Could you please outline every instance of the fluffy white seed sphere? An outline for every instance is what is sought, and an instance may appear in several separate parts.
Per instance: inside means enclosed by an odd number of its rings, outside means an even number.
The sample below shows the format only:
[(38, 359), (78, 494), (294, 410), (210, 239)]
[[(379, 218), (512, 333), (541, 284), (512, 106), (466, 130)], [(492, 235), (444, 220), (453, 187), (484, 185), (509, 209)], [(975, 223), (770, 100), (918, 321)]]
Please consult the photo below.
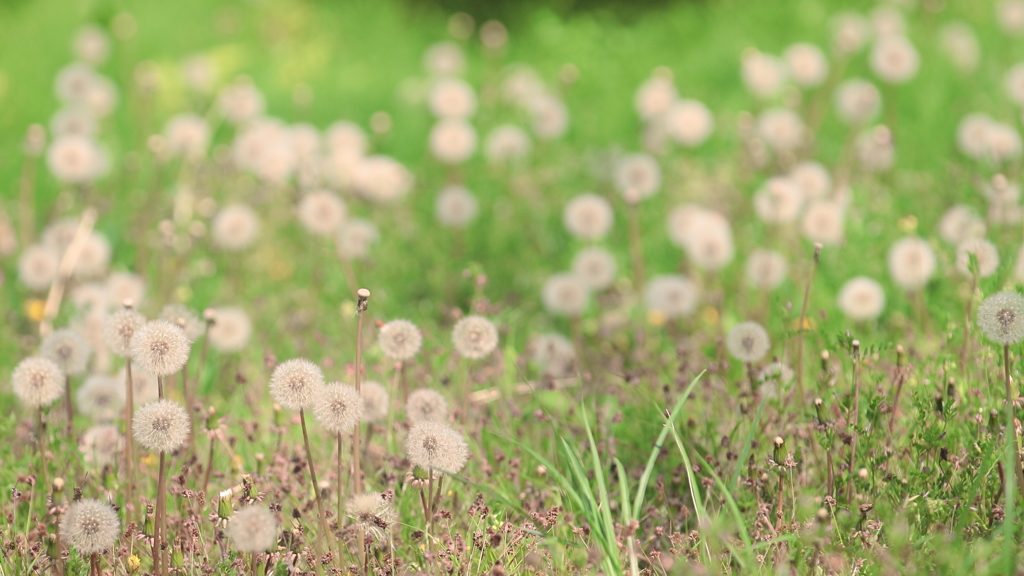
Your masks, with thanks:
[(165, 376), (177, 373), (184, 367), (188, 359), (190, 351), (190, 343), (183, 330), (176, 325), (164, 320), (156, 320), (145, 323), (132, 337), (131, 354), (133, 361), (147, 371), (157, 376)]
[(746, 264), (746, 278), (750, 284), (762, 290), (772, 290), (778, 287), (787, 277), (788, 265), (784, 256), (777, 252), (765, 249), (755, 249), (748, 258)]
[(828, 60), (825, 54), (818, 46), (808, 43), (796, 43), (786, 49), (783, 56), (788, 69), (788, 74), (795, 84), (803, 88), (809, 88), (821, 85), (828, 76)]
[(363, 416), (363, 399), (353, 386), (339, 383), (332, 383), (322, 387), (312, 405), (315, 418), (323, 427), (326, 431), (332, 434), (342, 434), (350, 432), (361, 420)]
[(443, 422), (447, 419), (448, 411), (447, 402), (443, 395), (432, 389), (422, 388), (410, 393), (406, 405), (406, 415), (413, 424), (424, 421)]
[(920, 62), (920, 58), (916, 49), (905, 37), (897, 35), (890, 35), (878, 39), (870, 54), (869, 62), (874, 73), (883, 81), (893, 84), (902, 84), (907, 82), (916, 75)]
[(770, 350), (770, 339), (765, 329), (759, 323), (749, 321), (738, 324), (731, 329), (726, 338), (726, 347), (733, 356), (742, 362), (749, 363), (758, 361)]
[(998, 268), (1000, 261), (997, 249), (991, 242), (981, 238), (970, 238), (958, 244), (956, 255), (956, 268), (963, 275), (970, 276), (974, 274), (970, 264), (972, 257), (977, 260), (977, 274), (981, 279), (993, 275)]
[(838, 306), (846, 317), (855, 321), (866, 321), (876, 319), (883, 311), (885, 304), (885, 295), (884, 290), (878, 282), (870, 278), (861, 276), (847, 281), (840, 290), (837, 300)]
[(574, 197), (565, 207), (563, 213), (563, 222), (570, 234), (585, 240), (597, 240), (603, 238), (610, 230), (614, 220), (613, 210), (609, 202), (602, 197), (591, 193), (586, 193)]
[(31, 357), (23, 360), (16, 366), (11, 376), (12, 390), (22, 403), (32, 408), (49, 405), (64, 394), (65, 375), (58, 365), (51, 360), (41, 357)]
[(821, 164), (814, 161), (805, 161), (795, 165), (787, 177), (800, 188), (805, 198), (810, 199), (816, 199), (823, 198), (829, 195), (832, 189), (832, 182), (830, 172)]
[(208, 329), (207, 336), (211, 346), (218, 351), (228, 353), (240, 351), (247, 345), (251, 337), (253, 328), (251, 319), (245, 311), (236, 307), (220, 307), (215, 310), (215, 321)]
[(443, 188), (436, 200), (435, 207), (435, 215), (438, 221), (444, 226), (454, 228), (462, 228), (469, 224), (477, 215), (479, 211), (479, 204), (471, 192), (463, 186), (455, 185), (450, 185)]
[(1006, 345), (1015, 344), (1024, 339), (1024, 296), (1016, 292), (1004, 291), (987, 297), (977, 309), (977, 323), (986, 337), (993, 342)]
[(385, 355), (392, 360), (403, 361), (413, 358), (421, 349), (423, 340), (422, 335), (418, 327), (410, 321), (400, 319), (390, 321), (381, 327), (378, 337), (378, 343)]
[(768, 180), (755, 195), (753, 201), (755, 212), (761, 220), (768, 223), (777, 224), (794, 222), (803, 206), (803, 193), (801, 188), (794, 182), (788, 178), (782, 177), (773, 177)]
[(909, 237), (897, 241), (890, 250), (888, 256), (888, 263), (890, 274), (894, 282), (903, 289), (910, 291), (919, 290), (925, 286), (933, 275), (937, 264), (936, 254), (924, 239)]
[(329, 191), (323, 190), (308, 193), (304, 195), (298, 206), (297, 212), (300, 221), (311, 233), (319, 235), (330, 235), (335, 234), (347, 216), (347, 209), (345, 203), (335, 194)]
[(857, 78), (853, 78), (844, 81), (838, 86), (835, 96), (835, 105), (838, 116), (846, 124), (856, 126), (866, 124), (877, 116), (881, 110), (882, 104), (881, 94), (876, 86), (865, 80)]
[(680, 275), (662, 275), (653, 277), (645, 287), (644, 296), (646, 305), (649, 309), (658, 311), (667, 318), (671, 319), (689, 316), (695, 310), (699, 300), (699, 291), (696, 285), (688, 279)]
[(439, 118), (448, 118), (465, 119), (470, 117), (475, 113), (477, 106), (476, 95), (471, 86), (463, 80), (452, 78), (444, 78), (437, 81), (432, 88), (429, 95), (429, 106), (432, 113)]
[(497, 127), (488, 134), (484, 144), (484, 153), (488, 161), (494, 163), (499, 163), (524, 159), (529, 155), (532, 145), (529, 136), (522, 128), (509, 124)]
[(802, 231), (805, 237), (813, 242), (829, 245), (837, 245), (843, 242), (844, 236), (844, 209), (841, 203), (829, 200), (818, 200), (810, 204), (804, 215), (802, 223)]
[(443, 119), (434, 126), (429, 135), (429, 148), (433, 156), (442, 163), (452, 165), (461, 164), (470, 158), (476, 149), (477, 137), (475, 129), (466, 121), (459, 119)]
[(680, 145), (690, 148), (697, 147), (706, 141), (711, 135), (714, 129), (714, 119), (710, 110), (700, 101), (689, 99), (685, 99), (673, 103), (665, 113), (662, 119), (666, 132)]
[(40, 348), (40, 355), (56, 363), (65, 374), (73, 376), (82, 374), (86, 371), (92, 351), (87, 342), (78, 331), (66, 328), (57, 330), (44, 339)]
[(468, 448), (461, 434), (444, 423), (428, 421), (421, 421), (413, 426), (409, 433), (406, 443), (406, 449), (410, 462), (414, 465), (435, 473), (444, 473), (455, 474), (462, 470), (468, 459)]
[(306, 359), (298, 358), (283, 362), (277, 366), (271, 376), (269, 384), (271, 396), (275, 402), (288, 409), (299, 410), (311, 407), (324, 385), (324, 378), (320, 367)]
[(56, 277), (60, 257), (54, 249), (38, 244), (26, 247), (18, 261), (18, 278), (20, 282), (30, 289), (36, 291), (42, 291), (48, 289)]
[(191, 426), (188, 414), (182, 405), (171, 400), (164, 399), (145, 404), (137, 408), (133, 420), (133, 434), (136, 441), (144, 448), (153, 452), (172, 452), (183, 446), (187, 440), (191, 431)]
[(575, 257), (572, 264), (572, 271), (578, 278), (582, 279), (587, 287), (591, 290), (600, 291), (609, 287), (614, 283), (617, 266), (614, 256), (605, 249), (598, 247), (589, 247), (580, 251)]
[(653, 195), (660, 190), (662, 181), (661, 169), (657, 162), (652, 156), (642, 153), (628, 154), (616, 162), (613, 175), (615, 186), (628, 202), (633, 203)]
[(452, 341), (457, 352), (462, 356), (469, 359), (480, 359), (490, 354), (497, 346), (499, 338), (497, 329), (491, 321), (481, 316), (471, 315), (459, 320), (452, 329)]
[(761, 113), (757, 121), (757, 133), (770, 148), (778, 152), (792, 152), (804, 144), (806, 128), (798, 113), (786, 108), (772, 108)]
[(575, 317), (582, 315), (585, 310), (589, 300), (589, 289), (586, 280), (582, 277), (574, 273), (560, 273), (550, 276), (545, 282), (542, 289), (542, 301), (546, 310), (553, 314)]
[(225, 532), (235, 550), (245, 553), (256, 553), (268, 551), (276, 545), (278, 537), (279, 525), (274, 515), (267, 506), (260, 504), (251, 504), (235, 512), (228, 521)]
[(88, 556), (101, 553), (113, 547), (120, 536), (120, 520), (115, 510), (109, 503), (93, 499), (83, 499), (72, 503), (61, 517), (59, 526), (62, 539), (83, 556)]

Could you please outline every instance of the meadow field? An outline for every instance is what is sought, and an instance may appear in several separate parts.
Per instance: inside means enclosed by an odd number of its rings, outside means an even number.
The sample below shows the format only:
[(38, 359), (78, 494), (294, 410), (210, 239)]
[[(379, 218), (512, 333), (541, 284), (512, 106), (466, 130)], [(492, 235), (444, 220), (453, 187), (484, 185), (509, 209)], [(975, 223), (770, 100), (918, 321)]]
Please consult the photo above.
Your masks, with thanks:
[(0, 574), (360, 575), (1019, 574), (1023, 564), (1020, 372), (1024, 369), (1024, 208), (1021, 203), (1024, 108), (1024, 2), (725, 0), (555, 9), (538, 2), (502, 9), (503, 19), (449, 11), (425, 2), (226, 1), (14, 1), (0, 6)]

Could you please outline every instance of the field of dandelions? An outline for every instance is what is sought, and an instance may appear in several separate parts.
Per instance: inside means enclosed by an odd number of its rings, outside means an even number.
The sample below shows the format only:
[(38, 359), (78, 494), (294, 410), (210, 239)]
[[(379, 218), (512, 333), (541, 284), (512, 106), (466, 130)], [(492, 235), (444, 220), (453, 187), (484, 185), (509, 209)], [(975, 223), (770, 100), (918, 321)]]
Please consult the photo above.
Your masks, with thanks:
[(83, 4), (79, 10), (44, 0), (0, 5), (0, 524), (0, 575), (332, 575), (1018, 574), (1023, 563), (1020, 371), (1024, 370), (1024, 212), (1020, 196), (1024, 94), (1024, 1), (708, 2), (662, 6), (621, 20), (599, 11), (559, 16), (542, 8), (507, 25), (414, 4), (297, 1)]

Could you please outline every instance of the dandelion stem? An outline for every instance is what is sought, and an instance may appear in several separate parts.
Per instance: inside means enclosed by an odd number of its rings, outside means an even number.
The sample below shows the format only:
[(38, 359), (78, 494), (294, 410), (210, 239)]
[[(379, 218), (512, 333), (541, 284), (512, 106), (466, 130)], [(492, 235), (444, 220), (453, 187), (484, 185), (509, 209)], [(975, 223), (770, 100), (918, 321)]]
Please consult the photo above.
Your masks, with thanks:
[(304, 415), (304, 409), (300, 409), (300, 419), (308, 467), (314, 491), (317, 506), (320, 529), (318, 536), (314, 541), (314, 545), (318, 560), (322, 556), (321, 539), (327, 534), (326, 518), (318, 481), (316, 475), (306, 423)]
[[(361, 395), (362, 338), (363, 312), (367, 311), (370, 294), (369, 289), (361, 288), (357, 292), (357, 323), (356, 346), (355, 383), (356, 392)], [(362, 493), (361, 463), (360, 459), (361, 433), (361, 423), (356, 423), (352, 445), (352, 455), (353, 463), (352, 467), (354, 494)]]
[(125, 503), (126, 521), (131, 522), (133, 516), (135, 483), (136, 479), (135, 474), (133, 431), (132, 426), (134, 411), (133, 386), (131, 368), (131, 358), (127, 357), (125, 367), (126, 376), (125, 385), (125, 411), (124, 415), (125, 425), (125, 461), (127, 481)]
[(811, 288), (816, 269), (820, 261), (820, 254), (822, 246), (820, 243), (815, 243), (811, 269), (805, 287), (797, 331), (798, 331), (797, 342), (797, 367), (796, 376), (798, 405), (802, 408), (805, 400), (803, 382), (804, 375), (803, 364), (806, 315)]
[(67, 437), (72, 438), (74, 431), (73, 421), (74, 415), (73, 405), (71, 395), (71, 378), (69, 374), (65, 378), (65, 397), (66, 419), (66, 424), (65, 429)]
[(46, 461), (45, 454), (46, 442), (45, 425), (43, 417), (43, 408), (41, 405), (36, 412), (37, 419), (36, 426), (37, 445), (38, 457), (38, 473), (42, 481), (41, 485), (47, 485), (48, 467)]
[[(339, 532), (342, 528), (343, 512), (343, 491), (342, 462), (343, 446), (342, 439), (342, 435), (339, 431), (336, 435), (337, 445), (337, 449), (336, 472), (337, 476), (336, 485), (336, 515), (338, 527)], [(340, 562), (342, 557), (343, 543), (343, 539), (337, 538), (338, 550), (338, 561)]]
[(154, 536), (153, 553), (154, 568), (156, 573), (161, 576), (166, 576), (166, 560), (163, 554), (163, 540), (165, 539), (166, 497), (166, 477), (167, 473), (166, 462), (166, 453), (161, 450), (159, 460), (159, 469), (155, 530)]
[(852, 438), (850, 452), (848, 471), (849, 476), (848, 499), (852, 501), (854, 490), (854, 480), (856, 476), (855, 467), (855, 461), (858, 435), (859, 407), (859, 367), (860, 345), (859, 341), (854, 340), (852, 344), (853, 348), (853, 406), (850, 426)]
[(1014, 415), (1014, 404), (1017, 395), (1014, 393), (1010, 378), (1010, 359), (1009, 344), (1004, 344), (1003, 356), (1004, 370), (1004, 382), (1006, 395), (1007, 407), (1010, 417), (1009, 419), (1010, 427), (1007, 432), (1007, 438), (1012, 444), (1012, 463), (1014, 467), (1017, 480), (1017, 488), (1024, 503), (1024, 471), (1021, 467), (1021, 463), (1017, 441), (1015, 420)]

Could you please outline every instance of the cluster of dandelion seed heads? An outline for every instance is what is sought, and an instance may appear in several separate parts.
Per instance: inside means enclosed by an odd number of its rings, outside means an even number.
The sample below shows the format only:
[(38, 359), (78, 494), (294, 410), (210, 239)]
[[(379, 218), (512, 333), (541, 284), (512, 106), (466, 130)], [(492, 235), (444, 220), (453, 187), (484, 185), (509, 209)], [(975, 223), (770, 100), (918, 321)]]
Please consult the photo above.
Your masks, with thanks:
[(140, 406), (135, 413), (133, 421), (133, 434), (136, 441), (146, 449), (155, 452), (172, 452), (184, 445), (189, 436), (191, 427), (188, 414), (180, 404), (171, 400), (163, 399)]
[(65, 374), (72, 376), (81, 374), (86, 371), (91, 350), (87, 342), (75, 329), (61, 329), (55, 331), (43, 340), (40, 350), (40, 354), (56, 363)]
[(391, 502), (384, 499), (382, 493), (371, 492), (354, 495), (346, 501), (346, 512), (355, 523), (361, 527), (374, 539), (378, 541), (383, 541), (391, 527), (397, 520), (398, 516)]
[(313, 403), (313, 412), (316, 419), (328, 432), (335, 434), (347, 433), (355, 427), (362, 419), (364, 410), (363, 399), (353, 386), (339, 383), (332, 383), (322, 387), (317, 397)]
[(267, 551), (275, 546), (278, 538), (279, 526), (275, 517), (268, 507), (260, 504), (253, 504), (240, 509), (232, 515), (225, 530), (233, 548), (240, 552), (254, 553)]
[(422, 421), (415, 424), (410, 431), (406, 443), (407, 454), (411, 463), (416, 466), (429, 470), (452, 474), (458, 473), (465, 465), (468, 459), (468, 448), (461, 434), (444, 423), (429, 421)]
[(166, 376), (179, 372), (185, 365), (188, 359), (190, 351), (190, 343), (182, 329), (176, 325), (164, 320), (154, 320), (143, 324), (136, 332), (132, 339), (131, 354), (133, 361), (147, 371), (156, 376)]
[(73, 548), (84, 556), (101, 553), (111, 548), (116, 542), (120, 535), (120, 520), (117, 513), (108, 503), (93, 499), (83, 499), (70, 505), (60, 520), (60, 529), (61, 537)]
[(269, 385), (271, 397), (283, 407), (295, 410), (299, 410), (311, 407), (324, 383), (324, 379), (321, 369), (316, 364), (309, 360), (301, 358), (285, 361), (277, 366), (271, 376)]
[(15, 394), (22, 402), (31, 407), (38, 407), (48, 405), (64, 394), (64, 388), (65, 374), (54, 361), (42, 357), (31, 357), (23, 360), (16, 366), (12, 374), (12, 387)]
[(447, 402), (444, 396), (434, 390), (424, 388), (413, 391), (409, 396), (406, 405), (406, 415), (412, 423), (427, 421), (444, 422), (447, 418), (448, 411)]
[(383, 419), (387, 416), (390, 405), (390, 398), (388, 392), (379, 382), (373, 381), (367, 381), (361, 383), (360, 393), (363, 401), (363, 414), (362, 419), (366, 422), (377, 422)]
[(423, 340), (421, 332), (415, 324), (406, 320), (392, 320), (384, 325), (380, 330), (378, 337), (378, 343), (385, 355), (393, 360), (400, 361), (408, 360), (418, 353), (422, 345)]
[(111, 351), (117, 355), (126, 357), (130, 355), (132, 340), (135, 334), (143, 325), (146, 321), (142, 314), (131, 308), (123, 308), (109, 315), (104, 321), (103, 332), (104, 342)]
[(980, 304), (977, 310), (977, 323), (986, 337), (994, 342), (1005, 345), (1017, 343), (1024, 339), (1024, 296), (1017, 292), (1003, 291), (988, 297)]
[(498, 331), (494, 324), (486, 318), (472, 314), (461, 319), (455, 325), (452, 332), (452, 341), (457, 352), (462, 356), (469, 359), (479, 359), (489, 355), (498, 345)]
[(726, 339), (726, 345), (730, 353), (739, 360), (746, 363), (755, 362), (761, 359), (770, 350), (770, 340), (767, 332), (759, 323), (749, 321), (738, 324), (731, 329)]

